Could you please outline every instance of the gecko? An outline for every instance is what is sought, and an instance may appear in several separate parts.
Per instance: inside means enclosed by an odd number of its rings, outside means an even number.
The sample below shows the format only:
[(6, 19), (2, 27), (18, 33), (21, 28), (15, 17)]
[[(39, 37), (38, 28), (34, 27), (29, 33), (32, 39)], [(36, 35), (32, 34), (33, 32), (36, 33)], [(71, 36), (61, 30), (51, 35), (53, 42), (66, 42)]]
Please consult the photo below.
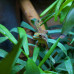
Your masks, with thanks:
[(40, 27), (38, 19), (37, 21), (36, 19), (35, 24), (36, 28), (38, 32), (34, 33), (33, 39), (36, 40), (37, 40), (37, 45), (40, 43), (45, 45), (47, 50), (48, 48), (48, 37), (46, 33), (47, 33), (47, 30), (44, 30)]

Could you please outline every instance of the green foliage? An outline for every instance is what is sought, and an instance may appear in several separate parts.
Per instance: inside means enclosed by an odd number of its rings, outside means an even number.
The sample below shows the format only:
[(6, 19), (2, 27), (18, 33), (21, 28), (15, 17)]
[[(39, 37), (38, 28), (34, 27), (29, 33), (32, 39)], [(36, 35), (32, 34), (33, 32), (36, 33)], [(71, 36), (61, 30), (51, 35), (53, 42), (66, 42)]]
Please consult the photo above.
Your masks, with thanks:
[(21, 24), (21, 27), (24, 27), (33, 31), (35, 32), (37, 31), (33, 28), (27, 23), (23, 21)]
[(9, 38), (5, 37), (0, 37), (0, 43), (1, 43), (7, 40)]
[(57, 1), (56, 1), (52, 4), (45, 10), (40, 14), (40, 18), (41, 17), (44, 15), (56, 5)]
[(16, 44), (17, 42), (17, 41), (14, 37), (8, 30), (7, 28), (0, 24), (0, 33), (1, 33), (9, 39), (12, 43)]
[(35, 46), (33, 54), (33, 61), (36, 62), (39, 52), (40, 48), (37, 46)]
[(23, 38), (23, 41), (22, 42), (24, 50), (27, 56), (29, 55), (29, 51), (28, 44), (27, 36), (25, 30), (22, 28), (18, 27), (18, 30), (20, 38), (24, 37)]
[[(74, 30), (73, 30), (73, 27), (74, 27), (74, 13), (73, 13), (74, 12), (74, 8), (73, 8), (73, 0), (57, 0), (47, 8), (45, 11), (42, 12), (40, 16), (42, 17), (41, 19), (43, 21), (43, 23), (41, 23), (41, 25), (45, 24), (47, 21), (50, 20), (53, 16), (56, 22), (58, 20), (58, 17), (59, 17), (61, 23), (64, 23), (62, 28), (60, 26), (51, 26), (51, 27), (49, 27), (47, 26), (47, 29), (52, 29), (52, 30), (47, 30), (49, 32), (46, 34), (50, 36), (56, 33), (56, 34), (58, 33), (58, 34), (61, 34), (62, 33), (62, 34), (65, 34), (67, 36), (61, 35), (57, 39), (52, 39), (50, 37), (48, 38), (47, 42), (48, 40), (49, 50), (47, 49), (46, 51), (44, 47), (42, 49), (41, 46), (38, 46), (36, 43), (35, 44), (28, 43), (28, 38), (33, 39), (33, 37), (27, 34), (26, 33), (25, 30), (23, 28), (26, 28), (32, 30), (33, 32), (37, 32), (37, 30), (32, 27), (28, 24), (26, 22), (23, 22), (21, 23), (21, 27), (18, 27), (18, 28), (14, 28), (9, 31), (7, 28), (0, 24), (0, 33), (4, 35), (4, 37), (0, 37), (0, 43), (2, 43), (8, 39), (14, 44), (12, 51), (9, 53), (2, 49), (0, 49), (0, 57), (2, 57), (4, 59), (0, 60), (0, 74), (16, 74), (18, 71), (19, 73), (21, 72), (21, 74), (65, 74), (66, 73), (66, 74), (73, 74), (74, 73), (73, 69), (74, 70), (73, 64), (74, 65), (74, 53), (73, 54), (74, 44), (73, 43), (74, 42)], [(31, 46), (34, 47), (33, 56), (32, 57), (29, 57), (29, 46)], [(17, 33), (19, 35), (19, 40), (16, 40), (15, 37), (11, 34), (13, 32)], [(24, 54), (25, 57), (27, 58), (23, 60), (23, 59), (21, 59), (19, 57), (20, 56), (21, 52)], [(35, 18), (31, 20), (32, 24), (35, 25), (35, 21), (37, 20)], [(57, 29), (54, 29), (54, 28), (57, 28)], [(46, 16), (44, 16), (46, 14)], [(42, 16), (44, 16), (43, 18)], [(22, 29), (21, 27), (23, 27)], [(64, 21), (66, 21), (64, 22)], [(22, 49), (22, 48), (24, 48)], [(44, 50), (42, 51), (42, 50)], [(46, 13), (47, 13), (47, 14)], [(39, 21), (40, 22), (40, 21)], [(63, 36), (64, 36), (64, 37)], [(25, 61), (24, 61), (25, 60)]]
[[(60, 22), (63, 22), (66, 16), (66, 17), (71, 7), (72, 7), (72, 4), (73, 4), (73, 0), (57, 0), (53, 3), (46, 9), (40, 15), (42, 18), (46, 17), (45, 21), (43, 21), (43, 23), (41, 25), (43, 24), (52, 18), (51, 18), (54, 17), (54, 19), (56, 21), (58, 20), (58, 17), (60, 18)], [(50, 11), (52, 11), (51, 13)], [(46, 14), (46, 16), (44, 16)], [(60, 15), (61, 17), (59, 17)], [(44, 16), (44, 17), (41, 16)], [(65, 14), (63, 15), (63, 14)], [(47, 13), (47, 14), (46, 13)], [(47, 16), (48, 15), (48, 16)]]
[(68, 14), (66, 18), (64, 25), (63, 23), (62, 34), (67, 34), (74, 26), (74, 8), (72, 8)]
[(60, 40), (60, 38), (58, 38), (58, 39), (51, 47), (48, 52), (43, 59), (39, 65), (40, 68), (41, 66), (49, 57), (52, 53), (56, 47), (58, 43)]
[(72, 65), (71, 60), (68, 56), (66, 61), (65, 59), (65, 62), (64, 62), (67, 70), (69, 74), (73, 74), (73, 69)]
[(58, 1), (55, 8), (55, 15), (54, 16), (56, 22), (58, 18), (58, 15), (59, 9), (64, 0), (58, 0)]
[(26, 72), (23, 74), (40, 74), (39, 68), (38, 68), (34, 62), (34, 61), (29, 58), (28, 58), (26, 66)]
[(22, 43), (20, 42), (22, 42), (21, 38), (18, 42), (18, 44), (13, 47), (12, 52), (10, 52), (0, 63), (0, 67), (1, 65), (0, 70), (0, 74), (6, 74), (4, 73), (9, 74), (10, 74), (11, 71), (16, 62), (16, 61), (18, 58), (21, 52), (21, 48), (20, 50)]

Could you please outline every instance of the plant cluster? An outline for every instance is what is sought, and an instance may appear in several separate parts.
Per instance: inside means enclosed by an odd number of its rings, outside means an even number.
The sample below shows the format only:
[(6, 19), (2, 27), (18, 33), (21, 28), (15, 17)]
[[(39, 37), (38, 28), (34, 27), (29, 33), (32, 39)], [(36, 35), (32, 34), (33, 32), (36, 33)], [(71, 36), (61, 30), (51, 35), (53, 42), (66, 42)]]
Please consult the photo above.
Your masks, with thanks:
[[(36, 32), (36, 30), (27, 23), (26, 22), (22, 22), (20, 27), (11, 29), (10, 31), (5, 27), (4, 26), (0, 24), (0, 33), (4, 35), (4, 37), (0, 37), (0, 43), (2, 43), (8, 39), (14, 44), (12, 51), (9, 53), (2, 49), (0, 49), (0, 57), (5, 58), (1, 60), (0, 61), (0, 74), (17, 74), (15, 73), (19, 72), (19, 74), (73, 74), (74, 72), (74, 43), (73, 44), (74, 40), (74, 29), (73, 31), (74, 25), (74, 4), (73, 0), (57, 0), (52, 4), (39, 15), (43, 18), (40, 19), (44, 22), (40, 24), (42, 25), (45, 24), (46, 29), (57, 28), (59, 29), (49, 30), (48, 31), (48, 35), (51, 36), (53, 34), (57, 34), (57, 33), (61, 34), (58, 38), (54, 39), (48, 38), (48, 43), (50, 44), (48, 44), (50, 48), (47, 50), (44, 49), (40, 47), (35, 44), (28, 43), (28, 38), (33, 39), (33, 37), (27, 34), (26, 33), (24, 29), (22, 28), (27, 28), (33, 31), (34, 32)], [(54, 18), (54, 20), (57, 21), (59, 16), (60, 22), (61, 23), (63, 23), (63, 27), (61, 28), (60, 26), (56, 25), (57, 26), (52, 26), (48, 27), (46, 23), (46, 22), (52, 18), (53, 16)], [(34, 47), (33, 56), (31, 57), (29, 57), (29, 46), (33, 46)], [(10, 33), (15, 32), (19, 34), (19, 40), (15, 40), (17, 39)], [(19, 57), (22, 51), (25, 57), (26, 55), (27, 60), (20, 59)], [(42, 17), (43, 16), (45, 17)]]

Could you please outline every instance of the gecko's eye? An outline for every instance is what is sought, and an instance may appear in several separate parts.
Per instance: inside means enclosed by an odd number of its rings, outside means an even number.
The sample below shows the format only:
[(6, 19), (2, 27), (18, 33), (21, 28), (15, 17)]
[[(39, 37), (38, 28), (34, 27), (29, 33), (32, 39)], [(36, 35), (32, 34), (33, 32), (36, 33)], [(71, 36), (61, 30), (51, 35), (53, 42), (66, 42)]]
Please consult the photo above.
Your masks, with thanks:
[(42, 35), (39, 35), (40, 38), (42, 38)]

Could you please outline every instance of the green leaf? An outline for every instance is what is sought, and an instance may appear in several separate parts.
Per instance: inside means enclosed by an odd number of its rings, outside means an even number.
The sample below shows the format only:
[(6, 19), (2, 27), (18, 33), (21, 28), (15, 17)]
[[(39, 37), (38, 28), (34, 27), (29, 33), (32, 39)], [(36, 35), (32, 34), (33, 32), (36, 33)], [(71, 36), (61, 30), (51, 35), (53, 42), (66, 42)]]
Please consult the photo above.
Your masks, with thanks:
[(59, 72), (60, 71), (67, 71), (65, 67), (64, 61), (63, 63), (59, 64), (55, 69)]
[(32, 21), (31, 22), (34, 26), (37, 33), (39, 27), (41, 26), (37, 25), (39, 23), (38, 19), (34, 18), (30, 20)]
[(15, 32), (18, 33), (18, 29), (17, 28), (13, 28), (9, 31), (11, 32)]
[(34, 18), (32, 20), (31, 18), (31, 22), (34, 26), (35, 24), (35, 22), (39, 19)]
[[(26, 66), (26, 62), (18, 58), (16, 61), (16, 63), (21, 64), (20, 66), (18, 65), (13, 67), (12, 72), (12, 74), (17, 72), (21, 70), (21, 69), (25, 67), (23, 66)], [(9, 53), (5, 51), (6, 50), (0, 49), (0, 56), (4, 58), (5, 58), (5, 56)]]
[[(49, 59), (54, 63), (55, 63), (55, 62), (54, 58), (50, 55)], [(48, 50), (43, 53), (45, 54), (49, 51)]]
[(72, 65), (71, 60), (68, 56), (66, 61), (65, 59), (65, 63), (64, 61), (65, 65), (65, 66), (69, 74), (73, 74), (73, 69)]
[(32, 36), (27, 34), (27, 37), (31, 39), (33, 39), (33, 37)]
[(56, 1), (53, 3), (41, 13), (40, 16), (41, 17), (47, 13), (49, 11), (56, 5), (57, 1)]
[(60, 33), (61, 33), (61, 29), (56, 29), (54, 30), (47, 30), (48, 32), (48, 34)]
[(35, 32), (36, 32), (34, 28), (32, 27), (27, 23), (23, 21), (21, 24), (21, 27), (23, 27), (31, 30)]
[[(64, 45), (59, 42), (57, 45), (65, 54), (67, 57), (67, 51), (65, 47), (63, 46)], [(53, 39), (48, 39), (48, 42), (53, 43), (55, 43), (57, 41)]]
[(0, 57), (4, 57), (3, 58), (9, 53), (5, 51), (6, 50), (0, 49)]
[(9, 31), (6, 27), (0, 24), (0, 33), (1, 33), (9, 39), (12, 43), (17, 44), (17, 41), (14, 37)]
[(2, 43), (8, 39), (7, 37), (0, 37), (0, 43)]
[(74, 0), (66, 0), (62, 5), (60, 8), (58, 15), (60, 12), (61, 12), (63, 8), (69, 4), (69, 3), (73, 1)]
[(58, 43), (60, 40), (60, 38), (57, 39), (57, 40), (51, 47), (47, 53), (44, 57), (42, 61), (40, 62), (39, 67), (48, 59), (56, 47)]
[(48, 14), (41, 18), (41, 21), (45, 21), (43, 20), (47, 19), (47, 17), (51, 16), (52, 13)]
[(18, 58), (16, 61), (16, 63), (23, 65), (27, 66), (26, 65), (26, 61), (21, 60), (23, 59)]
[(70, 7), (68, 6), (64, 8), (61, 12), (60, 22), (63, 22), (67, 15), (70, 9)]
[(58, 0), (55, 10), (55, 13), (54, 18), (56, 22), (58, 18), (58, 15), (59, 9), (64, 0)]
[(18, 28), (18, 33), (19, 31), (20, 38), (24, 37), (23, 40), (22, 45), (23, 43), (24, 52), (25, 50), (26, 55), (30, 55), (29, 54), (28, 42), (27, 35), (24, 29), (19, 27)]
[(49, 20), (53, 17), (54, 17), (54, 14), (56, 13), (52, 13), (51, 16), (47, 17), (48, 18), (44, 20), (40, 25), (40, 26), (47, 22)]
[(34, 47), (33, 57), (33, 61), (36, 62), (39, 52), (40, 48), (37, 46)]
[(49, 57), (52, 62), (55, 63), (55, 62), (54, 58), (50, 55), (50, 57)]
[(10, 73), (16, 62), (16, 61), (18, 58), (21, 52), (21, 49), (20, 49), (22, 45), (22, 41), (21, 38), (18, 42), (18, 44), (14, 46), (12, 50), (0, 63), (0, 74), (10, 74)]
[(71, 32), (70, 30), (69, 34), (74, 35), (74, 32)]
[(44, 70), (45, 74), (59, 74), (57, 72), (51, 71), (45, 71)]
[(74, 38), (73, 38), (70, 44), (72, 44), (74, 42)]
[[(43, 52), (39, 52), (39, 56), (43, 59), (45, 55)], [(47, 58), (46, 62), (50, 68), (50, 65), (51, 67), (49, 60)]]
[(62, 62), (61, 58), (64, 56), (64, 53), (60, 51), (54, 58), (56, 63), (58, 63), (60, 60)]
[(24, 61), (18, 58), (16, 62), (17, 63), (21, 65), (15, 65), (12, 70), (11, 74), (14, 74), (18, 72), (23, 69), (26, 65), (26, 61)]
[(27, 65), (26, 66), (26, 70), (25, 74), (40, 74), (39, 68), (38, 68), (32, 59), (28, 58)]
[[(10, 32), (14, 32), (18, 33), (18, 29), (16, 28), (14, 28), (10, 30)], [(33, 37), (32, 36), (27, 34), (27, 37), (31, 39), (33, 39)]]
[(17, 74), (17, 72), (18, 72), (24, 68), (24, 65), (16, 65), (18, 66), (14, 66), (13, 71), (12, 69), (11, 74)]
[(68, 14), (66, 18), (64, 25), (63, 23), (62, 34), (66, 34), (64, 35), (68, 34), (69, 30), (70, 32), (71, 30), (74, 26), (74, 8), (72, 8)]
[(36, 46), (34, 44), (28, 43), (29, 46)]

